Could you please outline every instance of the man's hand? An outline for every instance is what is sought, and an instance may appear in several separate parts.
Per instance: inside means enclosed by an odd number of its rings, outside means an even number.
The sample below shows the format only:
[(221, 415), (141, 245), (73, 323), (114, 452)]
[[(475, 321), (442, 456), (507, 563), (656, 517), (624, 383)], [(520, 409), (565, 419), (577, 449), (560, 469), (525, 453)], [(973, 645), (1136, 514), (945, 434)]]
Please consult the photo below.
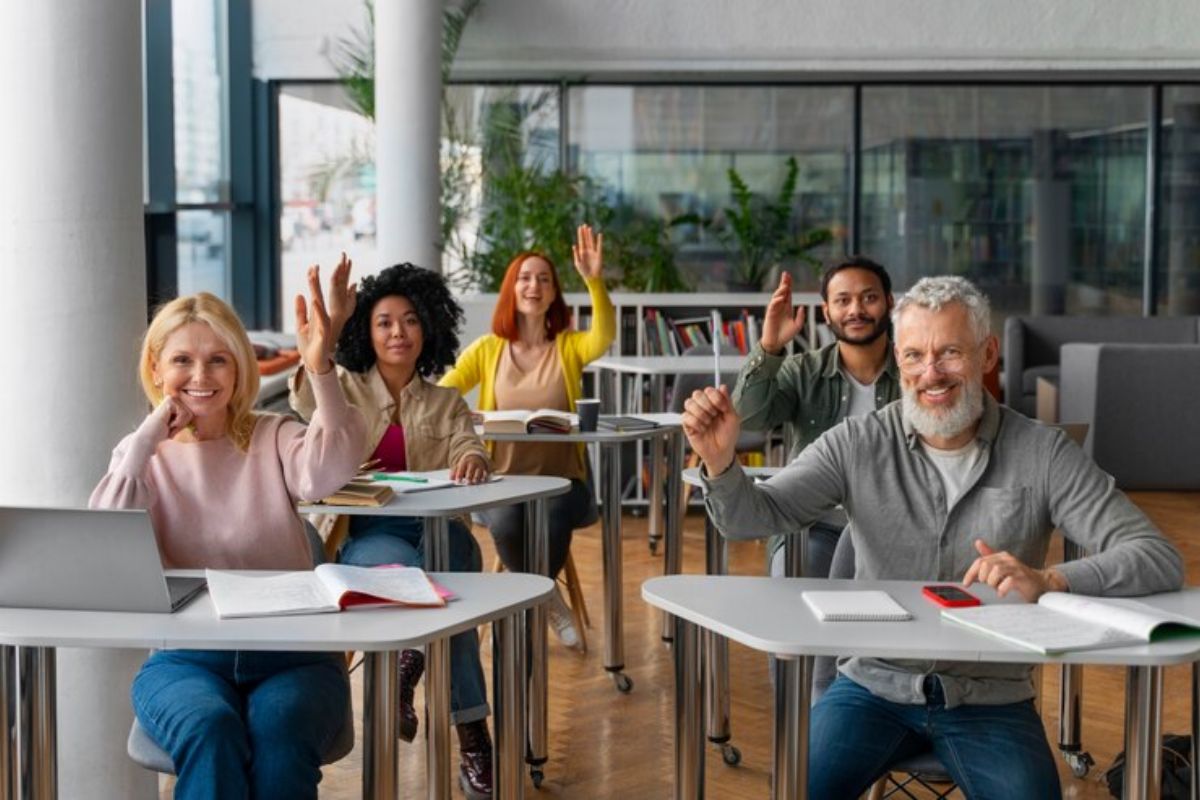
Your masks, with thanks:
[(713, 387), (695, 391), (685, 403), (682, 418), (682, 427), (693, 449), (703, 461), (709, 476), (715, 477), (729, 468), (735, 457), (737, 439), (740, 431), (740, 420), (732, 405), (727, 388), (722, 385), (719, 390)]
[(1041, 570), (1030, 567), (1006, 551), (994, 552), (982, 539), (977, 539), (974, 544), (980, 555), (968, 569), (962, 580), (963, 587), (970, 586), (975, 579), (994, 588), (1001, 597), (1015, 589), (1028, 602), (1035, 602), (1044, 593), (1050, 591), (1068, 591), (1069, 587), (1062, 575), (1052, 568)]
[(772, 295), (764, 315), (760, 343), (764, 351), (771, 354), (778, 354), (803, 328), (807, 311), (802, 304), (793, 313), (792, 300), (792, 280), (790, 274), (785, 272), (781, 274), (779, 286)]

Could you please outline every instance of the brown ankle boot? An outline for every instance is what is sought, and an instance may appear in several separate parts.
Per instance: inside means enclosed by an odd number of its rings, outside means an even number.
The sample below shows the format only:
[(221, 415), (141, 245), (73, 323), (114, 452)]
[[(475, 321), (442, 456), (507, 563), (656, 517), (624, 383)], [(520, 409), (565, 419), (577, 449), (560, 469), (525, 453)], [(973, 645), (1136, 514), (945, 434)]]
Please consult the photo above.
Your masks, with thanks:
[(491, 800), (493, 784), (492, 758), (493, 748), (486, 721), (482, 720), (474, 722), (456, 725), (459, 741), (461, 758), (460, 771), (460, 784), (467, 800)]
[(407, 649), (402, 651), (399, 657), (399, 689), (397, 731), (399, 737), (406, 742), (413, 742), (418, 728), (418, 720), (414, 707), (414, 691), (424, 672), (424, 655), (420, 650)]

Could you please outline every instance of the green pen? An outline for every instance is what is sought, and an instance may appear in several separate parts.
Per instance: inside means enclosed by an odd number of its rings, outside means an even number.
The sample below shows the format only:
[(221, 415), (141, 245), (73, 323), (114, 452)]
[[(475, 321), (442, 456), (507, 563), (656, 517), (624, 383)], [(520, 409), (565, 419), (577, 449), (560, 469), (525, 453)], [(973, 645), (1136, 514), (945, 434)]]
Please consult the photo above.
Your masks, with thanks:
[(381, 481), (399, 481), (423, 484), (428, 483), (428, 479), (424, 477), (403, 475), (384, 473), (373, 473), (371, 479)]

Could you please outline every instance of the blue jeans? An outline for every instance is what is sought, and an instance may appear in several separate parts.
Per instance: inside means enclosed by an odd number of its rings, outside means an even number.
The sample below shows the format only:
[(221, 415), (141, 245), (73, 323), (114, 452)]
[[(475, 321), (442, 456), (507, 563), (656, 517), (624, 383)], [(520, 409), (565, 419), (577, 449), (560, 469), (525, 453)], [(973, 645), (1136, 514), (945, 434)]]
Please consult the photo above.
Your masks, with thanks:
[(896, 704), (878, 697), (841, 674), (814, 705), (810, 731), (809, 792), (813, 800), (839, 800), (860, 795), (895, 762), (932, 748), (967, 798), (1033, 798), (1059, 800), (1061, 793), (1057, 771), (1041, 721), (1031, 701), (1000, 705), (960, 705), (952, 709), (945, 708), (940, 682), (928, 679), (925, 705)]
[(199, 800), (316, 798), (322, 758), (346, 722), (350, 700), (348, 678), (342, 653), (165, 650), (152, 654), (133, 681), (131, 694), (135, 713), (144, 730), (172, 757), (178, 777), (174, 796), (179, 800)]
[[(374, 566), (382, 564), (403, 564), (407, 566), (423, 566), (423, 519), (415, 517), (352, 516), (348, 535), (338, 554), (338, 562), (358, 566)], [(456, 725), (484, 720), (489, 714), (484, 674), (480, 658), (478, 632), (473, 628), (450, 638), (451, 721)], [(449, 522), (449, 571), (478, 572), (482, 571), (482, 558), (478, 545), (470, 531), (458, 519)]]

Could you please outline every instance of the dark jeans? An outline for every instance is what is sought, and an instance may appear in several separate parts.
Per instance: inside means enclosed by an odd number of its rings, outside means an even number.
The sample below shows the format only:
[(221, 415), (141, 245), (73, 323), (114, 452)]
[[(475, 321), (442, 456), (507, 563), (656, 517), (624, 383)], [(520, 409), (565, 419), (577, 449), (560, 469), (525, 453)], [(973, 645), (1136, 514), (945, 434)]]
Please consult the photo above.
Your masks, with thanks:
[[(565, 563), (569, 551), (573, 530), (596, 520), (596, 503), (588, 482), (573, 479), (569, 490), (566, 494), (550, 498), (546, 501), (548, 522), (549, 556), (550, 576), (557, 576)], [(507, 570), (514, 572), (525, 572), (525, 505), (513, 505), (489, 510), (481, 515), (492, 534), (498, 555)]]
[(813, 707), (810, 736), (809, 791), (812, 800), (839, 800), (860, 795), (895, 762), (932, 748), (967, 798), (1032, 798), (1059, 800), (1061, 793), (1056, 766), (1044, 733), (1042, 722), (1031, 701), (1000, 705), (961, 705), (947, 710), (939, 681), (927, 677), (926, 705), (897, 704), (878, 697), (841, 674)]
[(152, 654), (134, 679), (131, 692), (135, 715), (150, 737), (172, 757), (178, 777), (174, 796), (180, 800), (219, 800), (252, 797), (258, 800), (316, 798), (322, 759), (347, 720), (350, 699), (348, 679), (342, 653), (165, 650)]
[[(403, 564), (407, 566), (423, 566), (423, 519), (412, 517), (352, 516), (347, 540), (343, 544), (338, 555), (339, 562), (356, 566), (374, 566), (382, 564)], [(481, 663), (477, 630), (473, 628), (450, 637), (451, 720), (455, 725), (484, 720), (489, 714), (484, 674)], [(482, 559), (478, 544), (469, 530), (458, 519), (449, 522), (449, 571), (481, 572)]]

